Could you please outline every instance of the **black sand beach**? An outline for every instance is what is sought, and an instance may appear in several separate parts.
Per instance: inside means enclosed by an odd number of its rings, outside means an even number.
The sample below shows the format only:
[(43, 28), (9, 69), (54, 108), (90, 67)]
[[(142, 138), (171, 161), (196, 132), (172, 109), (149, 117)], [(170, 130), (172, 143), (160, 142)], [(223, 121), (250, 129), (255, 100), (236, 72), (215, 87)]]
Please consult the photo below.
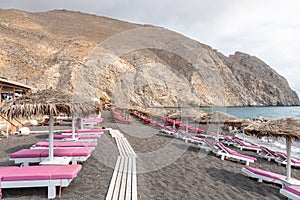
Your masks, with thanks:
[[(102, 115), (104, 119), (102, 126), (118, 129), (123, 133), (137, 154), (137, 179), (138, 199), (253, 199), (286, 199), (279, 194), (280, 186), (275, 184), (259, 183), (255, 180), (249, 178), (242, 174), (241, 170), (244, 164), (226, 160), (224, 161), (212, 154), (201, 150), (196, 145), (188, 143), (160, 133), (158, 129), (145, 125), (136, 120), (131, 125), (114, 123), (113, 119), (110, 112), (104, 111)], [(62, 193), (62, 199), (105, 199), (108, 188), (118, 153), (114, 140), (106, 132), (98, 142), (98, 146), (89, 159), (82, 164), (83, 169), (67, 188), (63, 188)], [(28, 136), (11, 136), (7, 139), (3, 138), (0, 142), (0, 150), (1, 154), (0, 161), (0, 166), (15, 165), (8, 158), (10, 154), (20, 149), (27, 148), (39, 141), (47, 139), (48, 134), (32, 134)], [(47, 199), (47, 188), (33, 188), (25, 189), (2, 189), (3, 199)], [(278, 173), (285, 174), (285, 167), (279, 166), (274, 162), (269, 162), (257, 157), (256, 153), (249, 151), (243, 151), (242, 153), (247, 155), (254, 156), (258, 158), (257, 162), (249, 166), (256, 167)], [(292, 177), (300, 179), (299, 169), (292, 169)], [(65, 123), (65, 126), (58, 126), (54, 129), (70, 129), (70, 125)], [(30, 127), (31, 131), (37, 128), (47, 130), (49, 127)], [(239, 152), (236, 148), (230, 147)]]

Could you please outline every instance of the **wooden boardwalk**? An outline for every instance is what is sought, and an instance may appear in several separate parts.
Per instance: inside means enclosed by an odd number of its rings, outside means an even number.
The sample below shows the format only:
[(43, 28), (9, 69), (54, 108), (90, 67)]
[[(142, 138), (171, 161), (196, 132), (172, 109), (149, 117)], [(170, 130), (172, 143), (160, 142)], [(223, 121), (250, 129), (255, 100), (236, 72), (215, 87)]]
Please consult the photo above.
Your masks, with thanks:
[(128, 141), (118, 130), (108, 129), (112, 137), (115, 138), (118, 149), (120, 154), (118, 157), (114, 170), (106, 198), (106, 200), (137, 200), (137, 187), (136, 164), (136, 155)]

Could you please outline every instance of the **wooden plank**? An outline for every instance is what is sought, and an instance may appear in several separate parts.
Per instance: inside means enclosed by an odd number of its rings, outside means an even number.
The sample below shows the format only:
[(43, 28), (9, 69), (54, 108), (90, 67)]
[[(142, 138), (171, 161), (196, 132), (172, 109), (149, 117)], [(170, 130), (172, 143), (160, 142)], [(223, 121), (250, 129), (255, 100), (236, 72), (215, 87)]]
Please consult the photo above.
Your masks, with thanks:
[(136, 160), (134, 156), (132, 159), (133, 160), (132, 173), (132, 200), (137, 200), (137, 183), (136, 168)]
[(123, 154), (123, 156), (127, 156), (127, 153), (125, 148), (123, 144), (123, 138), (119, 138), (119, 142), (121, 150)]
[(130, 155), (128, 156), (132, 156), (137, 157), (132, 147), (128, 141), (129, 140), (125, 139), (124, 143), (128, 150), (128, 152)]
[(119, 196), (121, 182), (123, 173), (124, 165), (124, 159), (125, 161), (124, 157), (121, 157), (121, 161), (120, 166), (118, 171), (117, 180), (116, 178), (115, 188), (113, 194), (112, 200), (117, 200)]
[(120, 141), (124, 150), (124, 154), (127, 156), (130, 156), (129, 150), (125, 143), (126, 138), (122, 138)]
[(128, 170), (126, 189), (126, 193), (125, 200), (131, 200), (132, 192), (132, 172), (133, 158), (131, 157), (127, 158), (129, 159), (128, 164)]
[(115, 139), (116, 141), (117, 147), (119, 151), (120, 156), (125, 156), (122, 149), (119, 139), (119, 138), (116, 137)]
[(124, 167), (122, 173), (122, 178), (120, 186), (119, 200), (123, 200), (125, 199), (126, 185), (127, 181), (125, 180), (127, 180), (128, 164), (128, 157), (125, 157)]
[(106, 200), (111, 200), (113, 195), (114, 187), (115, 189), (115, 184), (117, 177), (120, 165), (120, 162), (121, 158), (119, 155), (114, 169), (114, 170), (111, 181), (110, 182), (109, 188), (106, 196)]

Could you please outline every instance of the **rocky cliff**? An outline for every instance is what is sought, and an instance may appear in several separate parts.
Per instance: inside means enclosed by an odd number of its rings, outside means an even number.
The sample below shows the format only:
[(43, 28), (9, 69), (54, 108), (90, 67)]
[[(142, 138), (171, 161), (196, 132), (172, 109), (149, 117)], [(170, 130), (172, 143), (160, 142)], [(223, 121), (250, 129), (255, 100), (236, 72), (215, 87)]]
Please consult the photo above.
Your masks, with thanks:
[(238, 52), (231, 56), (227, 57), (208, 46), (177, 33), (160, 27), (134, 24), (108, 18), (76, 12), (60, 10), (41, 13), (31, 13), (15, 10), (0, 10), (0, 72), (2, 76), (42, 89), (49, 87), (60, 88), (68, 91), (82, 93), (91, 97), (104, 97), (108, 99), (113, 99), (118, 106), (127, 107), (132, 105), (147, 106), (180, 106), (195, 105), (200, 106), (223, 105), (227, 106), (284, 105), (299, 105), (299, 99), (297, 95), (289, 86), (286, 80), (262, 61), (257, 58), (244, 53)]

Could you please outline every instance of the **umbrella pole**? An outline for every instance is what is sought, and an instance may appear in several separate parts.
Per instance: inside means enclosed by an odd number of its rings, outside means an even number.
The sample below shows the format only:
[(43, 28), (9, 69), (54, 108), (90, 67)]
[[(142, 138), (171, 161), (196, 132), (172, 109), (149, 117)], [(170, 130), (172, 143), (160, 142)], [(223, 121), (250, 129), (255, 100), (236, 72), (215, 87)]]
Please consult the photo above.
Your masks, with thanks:
[(286, 180), (289, 181), (291, 177), (291, 139), (292, 138), (288, 137), (286, 139), (286, 145), (287, 157), (286, 172), (287, 172), (286, 176)]
[(53, 128), (54, 123), (54, 119), (52, 114), (50, 114), (49, 119), (49, 160), (52, 161), (54, 156), (53, 143), (54, 143), (53, 141), (54, 139), (53, 132), (54, 126)]
[(75, 117), (76, 116), (72, 115), (72, 139), (75, 139)]
[(81, 116), (80, 121), (80, 129), (83, 129), (83, 118)]
[(219, 141), (219, 132), (220, 132), (219, 128), (219, 124), (217, 124), (217, 132), (216, 139), (215, 139), (218, 143)]
[(186, 131), (188, 134), (188, 119), (186, 122)]

